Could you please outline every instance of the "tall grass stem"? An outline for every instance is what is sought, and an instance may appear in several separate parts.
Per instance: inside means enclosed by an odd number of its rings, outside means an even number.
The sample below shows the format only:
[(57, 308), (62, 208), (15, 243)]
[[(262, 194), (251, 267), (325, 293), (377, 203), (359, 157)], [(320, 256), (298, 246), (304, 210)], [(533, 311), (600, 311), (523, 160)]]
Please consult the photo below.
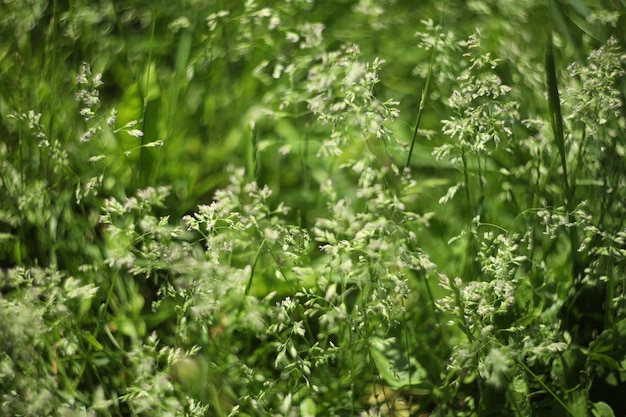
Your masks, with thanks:
[(432, 47), (428, 71), (424, 87), (422, 91), (418, 112), (416, 118), (415, 127), (413, 133), (409, 151), (405, 165), (405, 170), (409, 167), (417, 138), (422, 117), (423, 111), (425, 107), (434, 66), (440, 34), (443, 28), (445, 13), (447, 2), (443, 3), (441, 13), (440, 22), (437, 28), (435, 41)]

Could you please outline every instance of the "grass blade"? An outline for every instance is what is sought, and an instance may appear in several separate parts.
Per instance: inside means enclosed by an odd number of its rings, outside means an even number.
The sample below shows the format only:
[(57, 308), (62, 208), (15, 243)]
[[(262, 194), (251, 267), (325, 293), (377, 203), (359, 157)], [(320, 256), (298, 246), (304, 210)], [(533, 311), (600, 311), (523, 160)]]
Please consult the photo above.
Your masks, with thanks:
[(552, 35), (550, 34), (548, 38), (546, 54), (545, 58), (546, 76), (547, 83), (550, 119), (555, 140), (559, 154), (563, 171), (566, 193), (566, 197), (569, 197), (569, 184), (567, 172), (567, 167), (563, 128), (563, 121), (560, 103), (553, 51)]
[[(568, 221), (571, 225), (573, 222), (574, 190), (570, 184), (568, 176), (566, 151), (563, 124), (563, 118), (561, 110), (553, 48), (552, 33), (550, 32), (548, 36), (547, 46), (545, 58), (546, 76), (550, 117), (554, 138), (556, 143), (563, 172), (564, 192), (564, 198)], [(582, 269), (577, 255), (578, 245), (578, 240), (575, 228), (569, 227), (569, 235), (571, 248), (572, 268), (573, 277), (577, 277)]]

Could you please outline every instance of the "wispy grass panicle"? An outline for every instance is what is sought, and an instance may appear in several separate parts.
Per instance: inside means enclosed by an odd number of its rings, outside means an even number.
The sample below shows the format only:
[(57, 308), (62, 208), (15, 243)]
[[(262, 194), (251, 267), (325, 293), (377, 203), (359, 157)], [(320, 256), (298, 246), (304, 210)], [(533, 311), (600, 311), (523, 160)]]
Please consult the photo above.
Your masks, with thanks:
[[(468, 212), (474, 213), (479, 202), (485, 195), (485, 179), (483, 172), (489, 160), (489, 155), (504, 141), (512, 135), (511, 125), (518, 117), (518, 104), (506, 98), (511, 88), (503, 83), (495, 71), (499, 61), (491, 57), (491, 53), (480, 53), (480, 34), (478, 31), (462, 44), (466, 51), (463, 55), (466, 59), (464, 68), (457, 78), (459, 85), (447, 101), (454, 117), (442, 121), (442, 132), (454, 141), (438, 147), (432, 152), (436, 159), (448, 159), (452, 164), (461, 168), (464, 176), (463, 187), (465, 191), (467, 208)], [(475, 183), (478, 187), (476, 193), (479, 197), (471, 198), (470, 194)], [(455, 185), (450, 190), (457, 190), (459, 186)], [(449, 193), (448, 201), (453, 194)]]
[[(434, 1), (350, 0), (335, 2), (248, 0), (244, 2), (189, 0), (182, 2), (60, 2), (4, 0), (0, 22), (0, 137), (0, 415), (123, 416), (414, 416), (464, 417), (560, 415), (611, 417), (625, 414), (626, 262), (626, 200), (623, 84), (625, 55), (619, 43), (624, 18), (604, 0), (593, 3), (521, 0), (455, 2), (451, 8)], [(555, 21), (553, 61), (542, 62), (545, 11)], [(550, 92), (546, 101), (546, 72), (552, 64)], [(550, 121), (560, 121), (556, 136), (550, 133)], [(556, 115), (554, 88), (563, 99)], [(603, 47), (588, 51), (600, 39), (609, 39)], [(572, 275), (572, 253), (580, 266)], [(425, 82), (421, 98), (415, 80)]]

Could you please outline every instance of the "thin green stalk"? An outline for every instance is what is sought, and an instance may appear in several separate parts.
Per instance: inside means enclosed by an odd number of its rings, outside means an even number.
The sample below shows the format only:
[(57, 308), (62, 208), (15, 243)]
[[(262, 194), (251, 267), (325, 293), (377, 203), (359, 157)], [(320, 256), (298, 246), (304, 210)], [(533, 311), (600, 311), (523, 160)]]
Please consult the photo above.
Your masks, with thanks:
[(307, 197), (310, 195), (311, 187), (310, 170), (308, 166), (309, 156), (309, 127), (307, 122), (303, 133), (304, 135), (304, 145), (301, 154), (301, 167), (303, 178), (303, 186)]
[(585, 124), (581, 123), (582, 126), (581, 133), (580, 145), (573, 177), (574, 179), (577, 178), (583, 166), (583, 158), (587, 149), (588, 141), (589, 143)]
[(466, 151), (464, 146), (461, 146), (461, 156), (464, 178), (464, 185), (467, 208), (467, 212), (469, 216), (468, 222), (467, 243), (465, 266), (464, 267), (465, 276), (475, 280), (479, 270), (477, 266), (475, 256), (478, 250), (478, 243), (473, 228), (473, 219), (475, 216), (480, 214), (484, 198), (484, 195), (481, 195), (477, 203), (473, 206), (470, 192), (469, 171)]
[[(20, 177), (19, 186), (19, 193), (23, 195), (26, 192), (25, 187), (25, 181), (26, 175), (25, 171), (24, 148), (27, 142), (24, 137), (22, 126), (22, 121), (18, 125), (18, 151), (19, 179)], [(21, 210), (17, 213), (22, 213)]]
[(613, 330), (613, 336), (614, 349), (618, 349), (617, 340), (617, 333), (615, 330), (615, 322), (613, 305), (614, 305), (615, 290), (617, 283), (615, 277), (615, 270), (609, 266), (608, 270), (607, 279), (607, 283), (605, 303), (606, 306), (605, 311), (604, 324), (604, 328), (609, 328)]
[(352, 324), (352, 317), (350, 314), (348, 317), (349, 344), (350, 354), (350, 381), (351, 403), (351, 417), (354, 417), (355, 413), (356, 395), (355, 373), (355, 369), (354, 362), (355, 364), (354, 351), (354, 342)]
[(260, 256), (265, 245), (266, 240), (264, 239), (263, 239), (258, 249), (253, 263), (251, 267), (250, 277), (244, 293), (246, 296), (249, 295), (249, 292), (251, 288), (257, 263), (259, 262)]
[[(271, 247), (271, 245), (267, 245), (267, 249), (277, 268), (283, 278), (285, 283), (289, 289), (290, 293), (295, 295), (296, 291), (294, 287), (287, 277), (282, 268), (281, 263)], [(297, 303), (297, 308), (302, 318), (302, 322), (305, 329), (305, 333), (307, 341), (313, 345), (315, 334), (310, 326), (309, 322), (305, 319), (306, 317), (304, 307), (301, 303)]]
[(250, 137), (251, 135), (250, 145), (248, 146), (247, 165), (247, 173), (248, 181), (256, 181), (258, 172), (258, 131), (254, 122), (250, 125), (251, 131)]
[(454, 293), (456, 307), (458, 308), (460, 319), (462, 323), (462, 330), (468, 338), (469, 342), (474, 342), (475, 339), (469, 328), (469, 325), (466, 319), (464, 303), (461, 294), (460, 290), (453, 281), (452, 279), (448, 278), (450, 288), (452, 288)]
[[(57, 71), (57, 56), (56, 52), (57, 40), (57, 31), (58, 1), (54, 0), (52, 6), (52, 14), (46, 38), (46, 47), (44, 53), (44, 66), (50, 69), (48, 78), (51, 84), (50, 93), (52, 95), (59, 91), (57, 74), (61, 71)], [(51, 116), (49, 122), (48, 129), (48, 139), (52, 146), (57, 139), (54, 133), (54, 123), (55, 119), (52, 115), (57, 113), (54, 107), (59, 98), (52, 96), (50, 102), (51, 107), (47, 110)], [(44, 172), (48, 172), (48, 175), (52, 175), (47, 171), (51, 168), (49, 158), (50, 152), (47, 152), (46, 155)]]
[(527, 372), (532, 376), (534, 380), (538, 382), (542, 387), (544, 389), (565, 409), (570, 415), (576, 417), (576, 415), (565, 403), (562, 399), (558, 397), (554, 391), (546, 384), (542, 381), (540, 377), (537, 375), (520, 360), (516, 358), (516, 362)]
[(191, 51), (192, 39), (192, 32), (184, 28), (180, 32), (180, 37), (176, 54), (175, 67), (175, 71), (170, 91), (169, 104), (167, 110), (167, 138), (171, 137), (174, 125), (176, 109), (178, 108), (178, 104), (182, 87), (182, 81), (185, 77), (186, 69)]
[(428, 72), (422, 93), (412, 138), (409, 151), (404, 169), (409, 167), (417, 137), (422, 116), (425, 106), (428, 94), (430, 82), (433, 71), (434, 65), (440, 34), (443, 28), (445, 10), (447, 2), (445, 2), (442, 7), (440, 22), (437, 28), (435, 41), (432, 48)]
[[(405, 339), (407, 368), (408, 370), (408, 386), (411, 387), (412, 385), (411, 359), (412, 355), (411, 344), (409, 338), (409, 328), (405, 305), (403, 296), (401, 298), (401, 302), (403, 322), (403, 326)], [(409, 398), (408, 406), (408, 410), (411, 410), (413, 403), (413, 397), (412, 394)]]
[[(150, 40), (150, 45), (148, 55), (148, 61), (146, 67), (147, 74), (144, 89), (143, 98), (142, 121), (142, 130), (145, 134), (147, 124), (146, 121), (148, 103), (150, 98), (149, 90), (150, 86), (151, 67), (156, 25), (156, 6), (153, 11)], [(144, 148), (147, 139), (144, 134), (141, 138), (141, 146), (139, 160), (140, 160), (139, 173), (139, 180), (142, 181), (142, 178), (148, 179), (149, 172), (146, 172), (147, 168), (149, 166), (148, 157), (148, 152), (150, 151)], [(142, 184), (142, 186), (146, 186), (148, 184)]]
[(477, 154), (477, 163), (478, 175), (480, 190), (480, 199), (484, 199), (485, 195), (485, 183), (483, 175), (483, 170), (481, 162), (481, 156)]
[(468, 166), (466, 154), (464, 146), (461, 146), (461, 159), (463, 168), (465, 193), (467, 208), (467, 212), (470, 216), (470, 222), (473, 215), (472, 205), (471, 203), (470, 186), (469, 181)]

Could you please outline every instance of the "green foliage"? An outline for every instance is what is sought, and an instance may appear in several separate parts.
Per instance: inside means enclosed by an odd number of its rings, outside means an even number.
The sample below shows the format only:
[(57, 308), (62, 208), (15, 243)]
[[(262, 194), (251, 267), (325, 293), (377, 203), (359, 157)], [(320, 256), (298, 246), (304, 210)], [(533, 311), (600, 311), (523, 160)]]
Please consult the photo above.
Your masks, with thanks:
[(5, 1), (0, 26), (5, 43), (0, 48), (0, 308), (0, 414), (83, 416), (336, 416), (610, 416), (626, 414), (622, 397), (626, 384), (626, 148), (624, 3), (582, 1), (416, 2), (399, 0), (322, 2), (291, 0), (277, 5), (267, 1), (92, 2)]

